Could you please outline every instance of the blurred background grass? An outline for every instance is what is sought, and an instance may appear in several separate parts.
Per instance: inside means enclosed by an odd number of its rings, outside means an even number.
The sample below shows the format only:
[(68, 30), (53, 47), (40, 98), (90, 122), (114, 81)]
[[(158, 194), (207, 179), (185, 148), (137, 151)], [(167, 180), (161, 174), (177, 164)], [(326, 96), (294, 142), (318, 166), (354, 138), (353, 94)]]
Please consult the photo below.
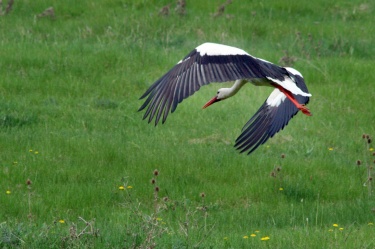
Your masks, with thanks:
[[(0, 226), (4, 234), (17, 234), (3, 237), (0, 245), (41, 249), (45, 244), (58, 248), (147, 247), (147, 234), (156, 234), (161, 225), (144, 227), (146, 217), (160, 216), (166, 224), (154, 241), (160, 248), (212, 247), (217, 248), (265, 247), (280, 248), (303, 248), (348, 246), (353, 248), (374, 246), (373, 229), (367, 224), (374, 221), (374, 198), (368, 195), (366, 165), (356, 166), (356, 160), (372, 162), (374, 158), (361, 137), (363, 133), (374, 134), (373, 100), (375, 96), (373, 67), (374, 53), (374, 5), (368, 2), (356, 1), (234, 1), (226, 6), (223, 14), (215, 17), (221, 1), (187, 1), (185, 15), (180, 16), (174, 10), (176, 3), (171, 2), (169, 15), (159, 15), (160, 9), (170, 1), (102, 1), (31, 1), (15, 2), (11, 11), (0, 17), (0, 76), (0, 165)], [(204, 110), (202, 106), (222, 85), (212, 84), (182, 103), (164, 125), (155, 128), (141, 120), (143, 114), (136, 111), (142, 103), (138, 99), (147, 88), (196, 46), (207, 41), (240, 47), (255, 56), (280, 64), (287, 58), (303, 74), (312, 96), (309, 106), (313, 114), (312, 118), (298, 114), (287, 127), (250, 156), (240, 155), (232, 147), (243, 126), (270, 93), (271, 89), (248, 85), (234, 98)], [(68, 228), (82, 229), (78, 215), (90, 221), (95, 220), (95, 227), (100, 229), (100, 240), (91, 234), (84, 234), (86, 239), (71, 239)], [(159, 198), (168, 197), (169, 205), (160, 200), (160, 213), (154, 214), (154, 187), (149, 183), (154, 169), (158, 169)], [(36, 17), (52, 4), (56, 17)], [(337, 222), (344, 230), (328, 231)], [(262, 235), (270, 235), (270, 241), (260, 244)], [(262, 234), (244, 239), (256, 230), (261, 230)], [(122, 185), (131, 185), (132, 189), (118, 190)], [(27, 188), (26, 179), (32, 180), (31, 190)], [(282, 170), (271, 176), (279, 165)], [(190, 233), (185, 232), (186, 219)]]

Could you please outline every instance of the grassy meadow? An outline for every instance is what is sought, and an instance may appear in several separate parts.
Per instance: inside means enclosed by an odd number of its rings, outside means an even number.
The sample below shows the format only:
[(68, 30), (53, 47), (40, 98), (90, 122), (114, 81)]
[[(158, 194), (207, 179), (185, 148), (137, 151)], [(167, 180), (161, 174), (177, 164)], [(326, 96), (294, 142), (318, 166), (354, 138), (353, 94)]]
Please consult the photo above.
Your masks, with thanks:
[[(0, 248), (375, 248), (375, 193), (372, 185), (375, 145), (370, 140), (375, 137), (375, 70), (375, 4), (370, 1), (276, 1), (232, 1), (221, 15), (217, 10), (225, 1), (187, 1), (185, 15), (175, 13), (176, 2), (144, 0), (67, 1), (15, 1), (9, 13), (0, 16)], [(155, 126), (142, 120), (143, 112), (136, 112), (142, 103), (139, 98), (148, 87), (194, 48), (207, 41), (239, 47), (253, 55), (278, 64), (288, 64), (302, 72), (312, 97), (308, 106), (314, 116), (296, 115), (285, 129), (249, 156), (238, 152), (232, 147), (243, 126), (273, 90), (248, 84), (235, 97), (202, 110), (202, 106), (223, 86), (231, 83), (211, 84), (182, 102), (164, 125)], [(50, 6), (54, 8), (55, 16), (37, 16)], [(161, 8), (170, 3), (169, 15), (160, 14)], [(3, 0), (3, 12), (9, 1)], [(362, 138), (362, 134), (369, 134), (370, 139)]]

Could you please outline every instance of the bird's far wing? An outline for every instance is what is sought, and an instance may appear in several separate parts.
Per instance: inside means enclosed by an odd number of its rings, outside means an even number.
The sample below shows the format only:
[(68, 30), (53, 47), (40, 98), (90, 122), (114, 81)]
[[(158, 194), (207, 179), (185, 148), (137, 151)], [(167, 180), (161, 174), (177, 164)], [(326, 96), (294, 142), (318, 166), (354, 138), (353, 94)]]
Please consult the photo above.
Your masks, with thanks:
[[(240, 136), (236, 139), (235, 146), (242, 153), (246, 151), (248, 155), (286, 126), (291, 118), (299, 111), (295, 105), (278, 89), (275, 89), (256, 113), (245, 125)], [(307, 104), (309, 101), (309, 97), (305, 97), (300, 95), (293, 95), (300, 104)]]
[(168, 72), (154, 83), (141, 97), (141, 99), (146, 98), (145, 103), (138, 109), (141, 111), (147, 107), (143, 119), (148, 118), (149, 124), (155, 116), (155, 126), (163, 116), (162, 122), (164, 123), (169, 113), (174, 112), (178, 104), (184, 99), (190, 96), (204, 85), (214, 82), (225, 82), (240, 79), (262, 78), (271, 77), (275, 79), (284, 79), (285, 69), (268, 62), (252, 56), (240, 49), (224, 45), (211, 43), (204, 43), (196, 48), (191, 52)]

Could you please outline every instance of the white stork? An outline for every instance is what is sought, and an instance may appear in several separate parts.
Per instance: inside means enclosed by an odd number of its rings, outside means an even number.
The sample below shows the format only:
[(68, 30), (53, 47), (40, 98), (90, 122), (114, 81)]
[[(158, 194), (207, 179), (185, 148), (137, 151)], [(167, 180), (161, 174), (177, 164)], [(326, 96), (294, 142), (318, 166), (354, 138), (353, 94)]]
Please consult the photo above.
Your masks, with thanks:
[(229, 98), (236, 94), (246, 82), (250, 82), (257, 86), (261, 85), (274, 87), (273, 91), (253, 117), (245, 124), (240, 135), (236, 140), (234, 145), (241, 153), (245, 151), (249, 154), (286, 126), (291, 118), (300, 110), (306, 115), (311, 116), (309, 109), (305, 106), (309, 101), (311, 95), (308, 91), (301, 73), (292, 68), (278, 66), (267, 61), (250, 55), (242, 49), (214, 43), (204, 43), (196, 48), (168, 72), (158, 80), (142, 95), (140, 99), (148, 97), (138, 112), (148, 107), (142, 119), (148, 118), (149, 124), (155, 116), (155, 127), (162, 116), (162, 123), (165, 122), (169, 112), (173, 113), (180, 102), (190, 96), (204, 85), (214, 82), (220, 82), (235, 81), (231, 88), (220, 88), (215, 96), (202, 107), (205, 108), (216, 102)]

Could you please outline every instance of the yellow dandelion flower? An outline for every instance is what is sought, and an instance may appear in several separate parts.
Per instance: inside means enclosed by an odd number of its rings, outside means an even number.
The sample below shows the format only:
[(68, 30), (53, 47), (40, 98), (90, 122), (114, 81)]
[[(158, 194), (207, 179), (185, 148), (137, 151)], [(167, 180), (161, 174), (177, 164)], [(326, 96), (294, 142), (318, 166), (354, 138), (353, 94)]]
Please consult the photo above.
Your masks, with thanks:
[(37, 151), (35, 151), (34, 154), (39, 154), (39, 152)]
[(29, 152), (33, 152), (33, 150), (31, 149), (29, 149)]
[(7, 195), (11, 194), (11, 191), (10, 190), (6, 190), (6, 194), (9, 194)]
[(127, 189), (132, 189), (133, 187), (129, 185), (128, 187), (127, 185)]
[(369, 222), (368, 225), (371, 226), (375, 224), (373, 222)]
[(118, 190), (119, 189), (120, 190), (124, 190), (125, 189), (124, 186), (119, 186)]
[(345, 229), (341, 227), (340, 226), (339, 230), (342, 231)]
[(328, 149), (329, 151), (333, 151), (335, 149), (333, 147), (329, 147)]
[(369, 151), (374, 151), (374, 148), (370, 147), (372, 148), (369, 148)]
[(283, 191), (284, 190), (281, 186), (279, 189), (279, 191)]
[(65, 222), (65, 220), (61, 219), (59, 221), (60, 224), (64, 224)]
[(270, 239), (270, 237), (268, 236), (264, 236), (266, 237), (262, 237), (261, 240), (262, 241), (266, 241)]
[(334, 225), (333, 223), (333, 227), (338, 227), (339, 225), (335, 223)]
[(248, 239), (248, 236), (244, 235), (246, 236), (243, 236), (243, 239)]
[(249, 235), (252, 237), (256, 237), (257, 235), (253, 233), (254, 234)]

